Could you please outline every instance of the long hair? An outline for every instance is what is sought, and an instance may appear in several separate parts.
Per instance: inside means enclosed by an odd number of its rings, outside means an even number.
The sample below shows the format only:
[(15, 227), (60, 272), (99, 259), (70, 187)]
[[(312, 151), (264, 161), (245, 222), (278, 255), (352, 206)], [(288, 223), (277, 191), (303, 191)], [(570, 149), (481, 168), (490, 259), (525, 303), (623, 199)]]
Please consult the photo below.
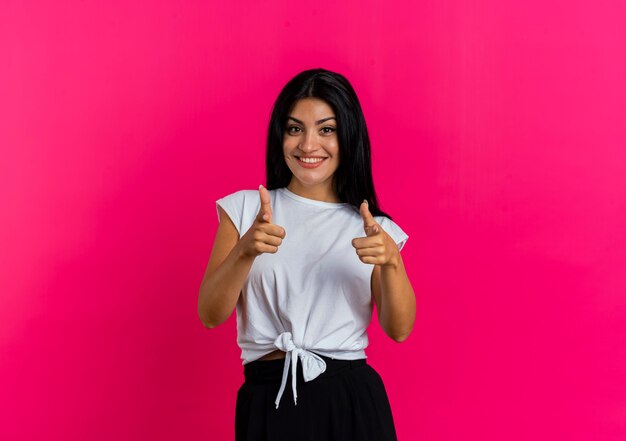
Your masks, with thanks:
[(340, 158), (338, 167), (334, 174), (333, 185), (336, 193), (341, 202), (347, 202), (358, 212), (362, 201), (367, 198), (370, 213), (375, 216), (385, 216), (392, 219), (388, 214), (382, 211), (379, 207), (373, 182), (371, 162), (371, 148), (364, 116), (357, 96), (353, 88), (346, 78), (340, 74), (320, 68), (303, 71), (290, 80), (284, 87), (278, 96), (272, 109), (268, 133), (266, 151), (266, 186), (268, 190), (285, 187), (291, 182), (292, 174), (284, 159), (283, 148), (283, 138), (286, 128), (287, 118), (296, 101), (302, 98), (314, 97), (325, 101), (333, 110), (336, 116)]

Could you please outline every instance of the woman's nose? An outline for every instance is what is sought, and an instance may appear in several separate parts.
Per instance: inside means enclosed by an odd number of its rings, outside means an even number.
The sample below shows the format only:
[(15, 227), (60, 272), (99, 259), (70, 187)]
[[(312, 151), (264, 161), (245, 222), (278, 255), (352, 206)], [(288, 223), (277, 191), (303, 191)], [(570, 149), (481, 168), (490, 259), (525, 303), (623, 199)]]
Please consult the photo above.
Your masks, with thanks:
[(306, 133), (303, 138), (301, 143), (300, 148), (303, 152), (309, 152), (317, 150), (318, 146), (318, 144), (315, 132), (311, 131), (307, 133)]

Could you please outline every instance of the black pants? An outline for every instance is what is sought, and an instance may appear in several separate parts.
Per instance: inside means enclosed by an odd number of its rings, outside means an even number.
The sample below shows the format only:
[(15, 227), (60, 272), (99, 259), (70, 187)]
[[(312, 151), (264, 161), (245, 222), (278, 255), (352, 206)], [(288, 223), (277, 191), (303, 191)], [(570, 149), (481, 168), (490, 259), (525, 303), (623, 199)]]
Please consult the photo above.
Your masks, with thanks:
[(291, 382), (291, 369), (278, 410), (274, 404), (281, 382), (285, 359), (257, 360), (244, 365), (245, 380), (237, 394), (235, 425), (236, 441), (369, 441), (397, 441), (392, 414), (386, 391), (381, 377), (364, 359), (348, 361), (319, 356), (327, 363), (326, 371), (311, 381), (305, 383), (300, 362), (297, 368), (297, 405), (294, 404)]

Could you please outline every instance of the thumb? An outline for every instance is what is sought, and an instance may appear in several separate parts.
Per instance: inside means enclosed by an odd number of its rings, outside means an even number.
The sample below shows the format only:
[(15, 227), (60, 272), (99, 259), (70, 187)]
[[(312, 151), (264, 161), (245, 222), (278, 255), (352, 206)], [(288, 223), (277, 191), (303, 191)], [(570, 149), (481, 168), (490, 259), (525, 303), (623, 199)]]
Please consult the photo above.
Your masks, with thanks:
[(364, 230), (367, 236), (371, 236), (379, 232), (380, 228), (375, 220), (369, 210), (369, 206), (367, 200), (364, 200), (360, 207), (360, 213), (362, 218), (364, 222)]
[(260, 205), (260, 209), (256, 219), (260, 222), (264, 222), (271, 223), (272, 221), (272, 215), (270, 203), (270, 193), (263, 185), (259, 185), (259, 195), (261, 204)]

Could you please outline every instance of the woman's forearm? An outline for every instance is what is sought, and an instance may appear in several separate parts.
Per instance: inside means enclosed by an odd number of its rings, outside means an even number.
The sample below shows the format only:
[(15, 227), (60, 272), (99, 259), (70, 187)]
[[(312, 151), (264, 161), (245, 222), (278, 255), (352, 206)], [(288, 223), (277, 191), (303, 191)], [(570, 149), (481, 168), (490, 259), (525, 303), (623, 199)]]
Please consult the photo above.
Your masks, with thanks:
[(235, 246), (231, 251), (223, 262), (218, 266), (216, 270), (205, 279), (200, 288), (198, 306), (198, 313), (203, 324), (208, 328), (212, 328), (217, 326), (225, 321), (229, 318), (236, 306), (241, 291), (255, 258), (254, 257), (244, 256), (239, 247)]
[(406, 339), (412, 331), (415, 319), (416, 308), (416, 304), (414, 292), (409, 280), (403, 263), (400, 257), (397, 265), (383, 265), (381, 269), (381, 293), (380, 324), (387, 334), (396, 341), (400, 342)]

